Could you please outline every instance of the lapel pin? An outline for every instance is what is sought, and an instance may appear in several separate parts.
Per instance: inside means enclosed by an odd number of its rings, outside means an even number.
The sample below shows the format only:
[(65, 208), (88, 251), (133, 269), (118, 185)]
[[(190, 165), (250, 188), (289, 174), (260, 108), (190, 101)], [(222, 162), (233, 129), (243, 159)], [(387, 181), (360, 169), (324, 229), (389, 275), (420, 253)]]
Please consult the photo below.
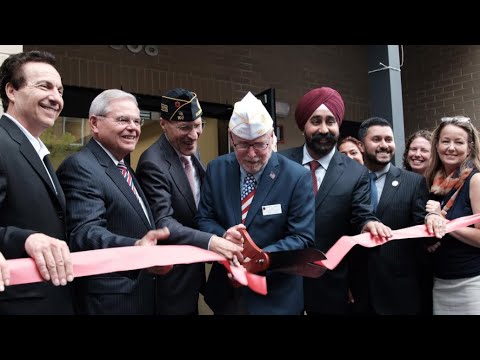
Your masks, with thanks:
[(274, 172), (272, 171), (269, 175), (269, 176), (272, 180), (275, 179), (276, 176)]
[(395, 180), (395, 181), (392, 182), (392, 186), (396, 187), (397, 186), (399, 185), (399, 182)]

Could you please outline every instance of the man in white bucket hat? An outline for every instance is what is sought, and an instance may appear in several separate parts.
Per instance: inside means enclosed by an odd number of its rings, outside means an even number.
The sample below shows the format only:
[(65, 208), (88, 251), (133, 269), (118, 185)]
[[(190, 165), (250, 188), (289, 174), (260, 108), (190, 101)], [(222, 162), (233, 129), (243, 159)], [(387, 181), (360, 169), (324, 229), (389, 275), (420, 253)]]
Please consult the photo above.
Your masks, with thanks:
[[(249, 92), (241, 101), (236, 103), (229, 124), (229, 136), (235, 152), (221, 156), (208, 164), (197, 215), (199, 229), (227, 238), (241, 238), (238, 229), (245, 227), (257, 246), (266, 252), (300, 249), (313, 246), (314, 230), (313, 224), (314, 208), (314, 199), (310, 184), (310, 173), (304, 168), (273, 151), (273, 121), (263, 104)], [(224, 268), (214, 263), (204, 293), (206, 302), (216, 314), (285, 314), (294, 315), (303, 313), (303, 277), (266, 271), (268, 295), (264, 296), (254, 293), (246, 287), (234, 288)]]

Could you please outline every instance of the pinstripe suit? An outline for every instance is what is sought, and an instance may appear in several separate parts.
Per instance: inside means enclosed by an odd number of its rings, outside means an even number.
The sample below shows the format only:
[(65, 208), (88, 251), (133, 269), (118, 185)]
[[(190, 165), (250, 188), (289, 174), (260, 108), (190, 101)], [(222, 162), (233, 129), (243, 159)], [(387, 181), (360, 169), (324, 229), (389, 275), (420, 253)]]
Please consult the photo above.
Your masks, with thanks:
[[(153, 213), (157, 227), (168, 227), (170, 231), (170, 238), (162, 243), (184, 244), (192, 245), (207, 249), (209, 240), (212, 234), (195, 230), (196, 226), (194, 219), (197, 209), (191, 188), (179, 157), (172, 146), (164, 135), (141, 155), (137, 168), (137, 176), (146, 194)], [(196, 263), (198, 264), (177, 265), (167, 274), (157, 279), (157, 290), (158, 294), (157, 311), (160, 314), (186, 315), (198, 312), (199, 291), (205, 283), (205, 263)], [(205, 172), (201, 164), (196, 157), (192, 156), (192, 160), (200, 178), (203, 179)]]
[[(41, 159), (30, 142), (21, 130), (6, 116), (2, 116), (0, 123), (0, 250), (6, 259), (19, 258), (28, 258), (25, 248), (25, 241), (32, 233), (39, 232), (62, 240), (66, 240), (65, 209), (65, 199), (61, 188), (53, 171), (51, 175), (56, 187), (58, 196), (55, 192)], [(0, 314), (73, 314), (72, 300), (70, 290), (71, 285), (55, 287), (51, 282), (41, 282), (37, 283), (12, 286), (6, 288), (5, 292), (0, 293)]]
[[(150, 224), (147, 219), (142, 207), (116, 165), (101, 147), (92, 139), (83, 149), (65, 160), (57, 170), (57, 174), (64, 190), (67, 202), (67, 224), (70, 235), (70, 244), (72, 251), (77, 251), (124, 246), (131, 246), (153, 228), (154, 221), (146, 199), (141, 188), (135, 178), (133, 171), (130, 169), (138, 193), (146, 205)], [(143, 270), (112, 273), (79, 278), (75, 280), (76, 300), (80, 313), (93, 314), (154, 314), (155, 298), (155, 276)]]
[[(360, 281), (359, 288), (364, 290), (362, 294), (355, 297), (359, 307), (367, 306), (377, 314), (416, 314), (420, 312), (421, 299), (420, 282), (420, 268), (424, 252), (422, 239), (403, 239), (405, 240), (392, 241), (380, 246), (369, 249), (363, 248), (366, 261), (363, 276)], [(385, 184), (376, 211), (376, 215), (382, 222), (393, 230), (420, 224), (423, 224), (426, 213), (425, 206), (429, 196), (425, 178), (418, 174), (398, 168), (392, 165), (386, 175)]]

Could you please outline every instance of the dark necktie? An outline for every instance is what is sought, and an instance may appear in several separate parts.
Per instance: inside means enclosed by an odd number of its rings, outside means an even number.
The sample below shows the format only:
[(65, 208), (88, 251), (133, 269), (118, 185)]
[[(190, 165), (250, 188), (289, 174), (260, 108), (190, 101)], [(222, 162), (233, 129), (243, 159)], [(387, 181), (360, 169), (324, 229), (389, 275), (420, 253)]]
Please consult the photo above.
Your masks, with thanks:
[(53, 187), (57, 195), (58, 195), (57, 185), (55, 185), (55, 181), (52, 174), (55, 174), (55, 172), (51, 163), (49, 159), (48, 155), (45, 155), (43, 159), (43, 161), (45, 165), (50, 176), (51, 181), (53, 185)]
[(244, 180), (244, 183), (242, 187), (241, 196), (242, 223), (245, 223), (245, 219), (246, 219), (249, 208), (254, 196), (256, 189), (256, 181), (255, 177), (251, 174), (247, 174)]
[(181, 160), (184, 166), (184, 170), (188, 179), (192, 192), (193, 196), (195, 200), (195, 203), (198, 207), (198, 200), (197, 195), (198, 195), (195, 190), (195, 183), (193, 171), (193, 166), (191, 160), (191, 158), (184, 156), (180, 156)]
[(376, 185), (377, 176), (376, 175), (373, 171), (369, 173), (370, 179), (371, 201), (371, 204), (373, 208), (374, 212), (375, 212), (377, 207), (378, 201), (378, 191)]
[(319, 162), (315, 160), (313, 160), (309, 162), (309, 165), (311, 174), (313, 189), (315, 197), (316, 196), (318, 189), (318, 184), (316, 174), (316, 170), (321, 166)]
[(127, 182), (129, 186), (135, 195), (138, 201), (140, 202), (140, 199), (137, 191), (134, 184), (132, 176), (125, 164), (123, 160), (119, 162), (117, 166), (121, 172), (123, 176)]

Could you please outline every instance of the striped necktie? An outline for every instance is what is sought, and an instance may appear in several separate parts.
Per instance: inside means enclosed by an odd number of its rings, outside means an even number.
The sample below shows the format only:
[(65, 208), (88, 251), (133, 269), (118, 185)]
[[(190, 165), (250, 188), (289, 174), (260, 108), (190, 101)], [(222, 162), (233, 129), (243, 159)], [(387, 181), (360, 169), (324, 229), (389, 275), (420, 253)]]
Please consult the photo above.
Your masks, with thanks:
[(123, 176), (127, 182), (129, 186), (135, 195), (138, 201), (140, 202), (140, 199), (137, 191), (134, 184), (132, 175), (131, 174), (125, 164), (123, 160), (121, 160), (117, 165), (117, 166), (120, 170)]
[(254, 196), (256, 189), (256, 181), (255, 177), (251, 174), (247, 174), (245, 178), (241, 193), (241, 201), (242, 219), (242, 223), (245, 223), (245, 219), (246, 219), (249, 208)]

